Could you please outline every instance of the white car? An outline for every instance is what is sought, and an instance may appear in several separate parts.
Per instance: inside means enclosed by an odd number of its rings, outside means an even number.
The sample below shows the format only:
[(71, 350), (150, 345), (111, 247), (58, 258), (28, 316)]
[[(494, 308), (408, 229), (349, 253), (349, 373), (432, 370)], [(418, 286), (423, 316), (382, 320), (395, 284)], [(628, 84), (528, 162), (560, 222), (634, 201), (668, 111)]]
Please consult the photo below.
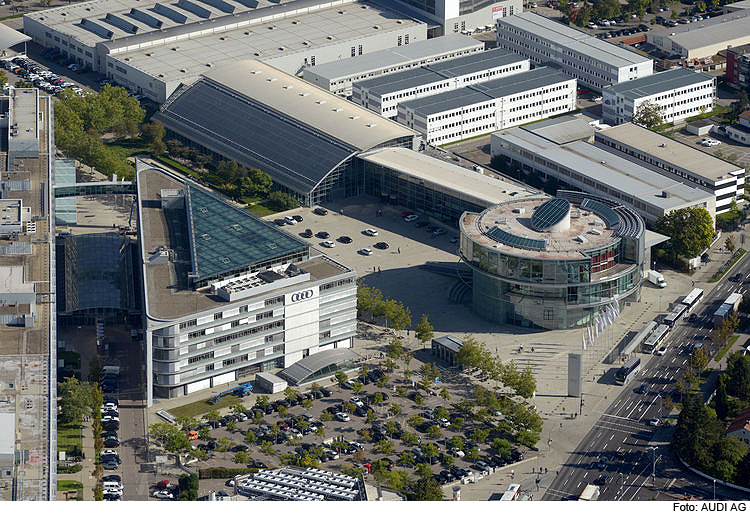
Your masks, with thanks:
[(114, 449), (104, 449), (100, 452), (100, 456), (104, 456), (113, 455), (117, 456), (118, 455), (116, 450)]
[(350, 421), (350, 417), (345, 413), (341, 412), (337, 412), (335, 416), (336, 419), (342, 422), (348, 422)]
[(335, 247), (335, 242), (331, 240), (326, 240), (321, 243), (321, 245), (327, 248), (331, 248)]
[(297, 223), (297, 222), (293, 217), (289, 216), (285, 216), (284, 219), (288, 224), (292, 225), (296, 225)]
[(153, 492), (152, 496), (159, 499), (167, 499), (171, 500), (174, 499), (174, 494), (171, 492), (167, 490), (157, 490)]
[(659, 425), (660, 422), (658, 418), (653, 418), (648, 421), (648, 424), (655, 427)]
[(365, 229), (363, 233), (366, 235), (373, 237), (378, 236), (379, 234), (379, 232), (377, 230), (370, 228), (366, 229)]
[(704, 138), (701, 142), (702, 145), (710, 147), (720, 145), (721, 143), (720, 141), (710, 138)]
[(665, 347), (661, 347), (663, 348), (658, 349), (656, 353), (657, 356), (663, 356), (666, 354), (667, 348)]
[(372, 255), (373, 251), (369, 248), (363, 248), (357, 251), (361, 254), (367, 256)]
[(354, 396), (349, 399), (349, 402), (354, 404), (358, 407), (360, 407), (364, 405), (363, 401), (357, 397), (355, 396)]
[(404, 216), (404, 221), (407, 222), (411, 222), (416, 220), (420, 217), (419, 216), (415, 214), (412, 214), (405, 217)]

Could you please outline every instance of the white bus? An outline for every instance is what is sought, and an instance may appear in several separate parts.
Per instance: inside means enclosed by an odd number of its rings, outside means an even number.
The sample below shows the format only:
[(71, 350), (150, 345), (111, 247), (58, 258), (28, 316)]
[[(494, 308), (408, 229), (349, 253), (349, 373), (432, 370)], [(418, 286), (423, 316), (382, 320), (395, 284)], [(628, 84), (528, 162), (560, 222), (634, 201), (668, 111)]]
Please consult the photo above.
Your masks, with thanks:
[(663, 323), (671, 328), (675, 326), (676, 322), (684, 316), (687, 312), (687, 307), (681, 303), (676, 306), (674, 310), (665, 316)]
[(670, 326), (662, 324), (657, 327), (646, 340), (643, 344), (642, 352), (651, 354), (655, 353), (661, 343), (669, 332)]
[(520, 488), (520, 484), (510, 484), (508, 488), (502, 496), (500, 501), (513, 501), (517, 498)]
[(701, 301), (704, 294), (704, 290), (699, 288), (695, 288), (680, 302), (687, 307), (686, 311), (687, 313), (691, 312), (696, 305)]

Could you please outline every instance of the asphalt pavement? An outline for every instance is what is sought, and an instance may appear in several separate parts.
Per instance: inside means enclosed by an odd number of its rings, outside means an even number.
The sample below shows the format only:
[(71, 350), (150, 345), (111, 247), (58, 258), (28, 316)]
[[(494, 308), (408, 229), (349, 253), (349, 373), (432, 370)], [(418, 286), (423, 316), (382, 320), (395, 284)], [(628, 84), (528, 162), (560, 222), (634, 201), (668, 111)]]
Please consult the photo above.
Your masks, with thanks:
[[(668, 348), (664, 356), (647, 356), (640, 371), (623, 389), (571, 454), (544, 495), (543, 500), (577, 499), (587, 484), (600, 480), (601, 500), (624, 501), (694, 497), (700, 499), (747, 499), (740, 491), (718, 486), (714, 489), (713, 483), (692, 473), (683, 467), (669, 449), (674, 427), (663, 425), (663, 399), (674, 391), (679, 374), (687, 365), (691, 345), (700, 341), (709, 344), (709, 335), (712, 328), (711, 316), (718, 306), (732, 292), (748, 293), (748, 282), (731, 282), (728, 278), (738, 273), (744, 278), (750, 278), (750, 258), (745, 257), (717, 284), (700, 285), (708, 292), (693, 311), (699, 316), (696, 322), (690, 322), (684, 317), (672, 330), (663, 344)], [(648, 421), (659, 418), (660, 426), (651, 426)], [(610, 382), (614, 384), (613, 373), (604, 375), (612, 377)], [(704, 388), (710, 394), (711, 388)]]

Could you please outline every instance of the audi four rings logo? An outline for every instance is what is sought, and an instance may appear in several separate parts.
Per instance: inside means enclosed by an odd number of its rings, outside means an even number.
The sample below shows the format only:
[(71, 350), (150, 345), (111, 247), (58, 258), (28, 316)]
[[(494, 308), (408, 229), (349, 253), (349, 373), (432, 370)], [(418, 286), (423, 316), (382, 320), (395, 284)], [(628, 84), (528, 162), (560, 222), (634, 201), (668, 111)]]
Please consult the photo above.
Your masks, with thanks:
[(291, 302), (296, 302), (312, 298), (314, 295), (314, 293), (312, 289), (304, 291), (295, 293), (291, 295)]

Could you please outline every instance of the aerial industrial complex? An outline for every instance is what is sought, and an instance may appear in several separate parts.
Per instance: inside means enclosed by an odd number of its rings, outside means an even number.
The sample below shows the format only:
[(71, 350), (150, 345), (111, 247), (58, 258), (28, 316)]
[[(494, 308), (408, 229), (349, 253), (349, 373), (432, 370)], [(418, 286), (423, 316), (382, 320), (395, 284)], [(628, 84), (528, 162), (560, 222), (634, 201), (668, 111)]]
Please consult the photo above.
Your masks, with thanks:
[(745, 9), (715, 17), (703, 19), (699, 22), (661, 29), (647, 34), (647, 42), (655, 46), (669, 55), (675, 55), (689, 60), (710, 57), (727, 48), (748, 44), (748, 29), (750, 10)]
[(0, 500), (54, 500), (56, 495), (57, 448), (56, 443), (57, 392), (56, 379), (57, 361), (55, 271), (53, 169), (55, 153), (51, 98), (44, 96), (36, 89), (10, 89), (7, 95), (0, 97), (0, 109), (4, 117), (0, 126), (2, 138), (0, 190), (0, 320)]

